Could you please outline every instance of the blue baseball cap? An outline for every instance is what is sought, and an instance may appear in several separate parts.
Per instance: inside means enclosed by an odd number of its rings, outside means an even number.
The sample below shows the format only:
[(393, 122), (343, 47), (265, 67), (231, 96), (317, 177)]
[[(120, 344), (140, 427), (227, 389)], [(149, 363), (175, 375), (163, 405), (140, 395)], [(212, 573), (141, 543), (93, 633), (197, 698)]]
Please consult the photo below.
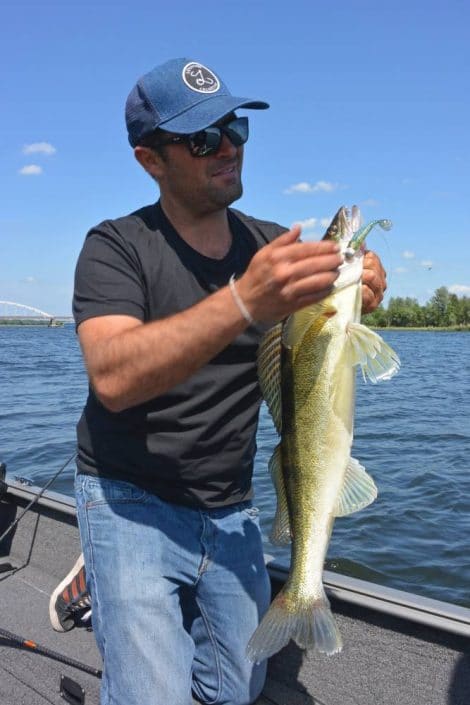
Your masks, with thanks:
[(233, 96), (223, 82), (212, 70), (200, 63), (186, 58), (171, 59), (140, 78), (127, 98), (125, 114), (129, 142), (134, 148), (144, 136), (159, 128), (178, 134), (190, 134), (206, 128), (237, 108), (267, 109), (269, 106), (266, 102)]

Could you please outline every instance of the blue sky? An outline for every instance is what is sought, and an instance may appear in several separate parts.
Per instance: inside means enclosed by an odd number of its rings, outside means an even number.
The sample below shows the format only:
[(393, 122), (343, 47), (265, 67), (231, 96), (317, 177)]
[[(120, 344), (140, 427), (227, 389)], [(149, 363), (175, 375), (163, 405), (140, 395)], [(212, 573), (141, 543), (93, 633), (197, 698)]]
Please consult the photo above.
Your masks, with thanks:
[(464, 0), (383, 2), (292, 0), (288, 3), (209, 0), (198, 2), (91, 2), (4, 0), (1, 7), (0, 82), (3, 109), (0, 114), (0, 300), (14, 300), (58, 315), (70, 314), (74, 264), (88, 228), (106, 218), (119, 216), (157, 199), (156, 187), (134, 159), (125, 134), (124, 101), (137, 78), (157, 64), (179, 55), (200, 61), (218, 72), (234, 94), (269, 101), (269, 111), (249, 111), (251, 135), (245, 151), (244, 197), (235, 205), (251, 214), (287, 225), (304, 222), (304, 239), (319, 237), (327, 221), (340, 205), (359, 204), (365, 220), (387, 217), (395, 223), (389, 235), (373, 234), (367, 243), (381, 255), (389, 275), (388, 296), (414, 296), (423, 304), (442, 284), (461, 295), (470, 295), (470, 141), (469, 132), (470, 4)]

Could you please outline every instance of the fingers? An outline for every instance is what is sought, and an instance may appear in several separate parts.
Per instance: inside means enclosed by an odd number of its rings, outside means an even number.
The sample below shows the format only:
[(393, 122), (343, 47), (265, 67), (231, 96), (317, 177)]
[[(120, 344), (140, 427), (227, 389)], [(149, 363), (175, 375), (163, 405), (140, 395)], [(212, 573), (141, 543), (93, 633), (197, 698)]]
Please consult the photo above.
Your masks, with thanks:
[(283, 297), (286, 302), (292, 302), (295, 306), (297, 299), (302, 299), (306, 297), (313, 296), (315, 300), (319, 300), (318, 293), (323, 294), (324, 291), (331, 292), (334, 283), (340, 274), (337, 268), (328, 268), (328, 270), (322, 270), (312, 273), (307, 276), (293, 277), (286, 281), (282, 288), (282, 293)]
[(378, 305), (382, 302), (387, 285), (386, 282), (386, 273), (379, 258), (375, 253), (369, 251), (364, 254), (362, 281), (362, 313), (369, 313), (376, 309)]
[(336, 243), (327, 241), (302, 243), (298, 241), (300, 229), (297, 225), (293, 228), (259, 251), (253, 258), (245, 274), (238, 282), (239, 291), (252, 316), (257, 320), (278, 320), (308, 304), (319, 300), (330, 293), (333, 285), (339, 274), (338, 268), (344, 260)]
[(277, 248), (282, 247), (299, 239), (301, 232), (301, 225), (293, 225), (291, 229), (287, 231), (278, 237), (270, 243), (269, 247), (273, 248)]
[(320, 274), (324, 272), (334, 272), (336, 277), (338, 273), (338, 269), (342, 262), (342, 258), (337, 252), (322, 254), (307, 254), (301, 258), (287, 257), (273, 263), (271, 271), (271, 278), (280, 285), (285, 285), (306, 279), (306, 285), (311, 279), (312, 275)]
[(381, 278), (386, 279), (386, 273), (383, 267), (380, 259), (375, 252), (369, 250), (364, 253), (363, 268), (366, 269), (373, 270), (380, 274)]
[(273, 264), (279, 261), (293, 261), (303, 259), (310, 256), (314, 256), (324, 254), (339, 253), (341, 248), (334, 241), (319, 241), (299, 242), (301, 231), (300, 226), (294, 225), (291, 229), (277, 238), (262, 250), (265, 257), (269, 254)]

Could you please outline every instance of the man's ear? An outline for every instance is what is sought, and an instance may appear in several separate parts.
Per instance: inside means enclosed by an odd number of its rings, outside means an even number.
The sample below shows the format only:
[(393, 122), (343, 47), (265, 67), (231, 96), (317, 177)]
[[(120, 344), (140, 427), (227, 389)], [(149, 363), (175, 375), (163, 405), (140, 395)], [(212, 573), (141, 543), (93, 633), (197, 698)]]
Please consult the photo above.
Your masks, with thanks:
[(163, 159), (156, 151), (149, 148), (137, 145), (134, 149), (134, 155), (137, 160), (150, 176), (157, 180), (162, 172)]

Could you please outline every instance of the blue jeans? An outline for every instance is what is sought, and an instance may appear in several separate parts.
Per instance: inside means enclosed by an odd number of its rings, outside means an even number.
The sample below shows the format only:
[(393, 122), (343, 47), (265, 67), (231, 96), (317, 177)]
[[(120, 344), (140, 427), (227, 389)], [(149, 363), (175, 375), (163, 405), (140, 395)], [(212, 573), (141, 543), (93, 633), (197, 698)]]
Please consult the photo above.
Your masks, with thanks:
[(94, 634), (104, 662), (101, 698), (102, 705), (192, 705), (192, 695), (207, 705), (247, 705), (254, 702), (262, 690), (266, 675), (266, 663), (252, 664), (245, 656), (246, 644), (269, 605), (270, 585), (264, 562), (257, 512), (248, 501), (220, 509), (200, 510), (168, 503), (129, 483), (79, 474), (76, 479), (77, 511), (89, 590), (92, 597)]

